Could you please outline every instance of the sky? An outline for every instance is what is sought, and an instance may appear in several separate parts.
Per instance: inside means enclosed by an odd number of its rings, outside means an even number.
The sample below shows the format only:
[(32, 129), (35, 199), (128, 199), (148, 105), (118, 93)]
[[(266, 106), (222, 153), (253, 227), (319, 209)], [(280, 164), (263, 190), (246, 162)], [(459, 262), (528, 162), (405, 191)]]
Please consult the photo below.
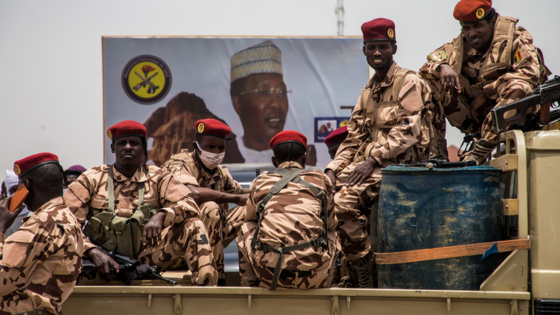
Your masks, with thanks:
[[(258, 0), (220, 0), (208, 1), (164, 0), (160, 1), (134, 0), (58, 1), (0, 0), (0, 59), (2, 63), (0, 74), (0, 168), (11, 169), (14, 161), (35, 153), (48, 151), (58, 155), (64, 168), (78, 163), (89, 168), (103, 163), (103, 105), (102, 36), (131, 35), (164, 36), (332, 36), (337, 34), (337, 22), (335, 12), (336, 0), (286, 0), (280, 1)], [(427, 54), (458, 35), (460, 27), (452, 15), (456, 0), (407, 0), (373, 1), (345, 0), (344, 35), (361, 36), (361, 23), (380, 17), (395, 20), (398, 51), (394, 58), (400, 66), (416, 70), (425, 62)], [(526, 28), (533, 36), (535, 45), (543, 50), (546, 64), (553, 73), (560, 73), (560, 60), (552, 58), (560, 53), (560, 42), (556, 40), (560, 26), (554, 22), (560, 9), (560, 0), (495, 0), (492, 5), (500, 14), (520, 19), (518, 25)], [(448, 143), (459, 146), (462, 137), (456, 129), (448, 127)]]

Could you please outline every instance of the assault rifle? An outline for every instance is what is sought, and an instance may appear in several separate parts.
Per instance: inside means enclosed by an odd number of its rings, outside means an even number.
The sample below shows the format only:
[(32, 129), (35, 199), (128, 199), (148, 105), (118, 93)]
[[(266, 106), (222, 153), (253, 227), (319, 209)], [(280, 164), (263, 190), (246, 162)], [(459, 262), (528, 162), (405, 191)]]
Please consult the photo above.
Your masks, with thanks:
[[(524, 98), (503, 106), (491, 110), (491, 112), (494, 123), (493, 129), (496, 134), (507, 131), (508, 127), (515, 124), (520, 127), (524, 131), (537, 130), (549, 124), (560, 120), (560, 76), (555, 76), (553, 79), (546, 82), (536, 88), (533, 94)], [(527, 116), (527, 110), (540, 104), (544, 104), (552, 101), (551, 111), (547, 115), (548, 109), (548, 104), (546, 109), (541, 108), (545, 115), (550, 116), (550, 122), (546, 121), (549, 117), (545, 117), (545, 121), (541, 122), (540, 116), (540, 112), (535, 113)], [(510, 111), (514, 115), (507, 118), (503, 116)]]
[[(148, 264), (141, 264), (141, 262), (137, 260), (121, 254), (112, 251), (108, 251), (101, 247), (97, 246), (98, 249), (102, 251), (113, 259), (119, 265), (118, 267), (119, 271), (127, 271), (132, 272), (125, 282), (129, 286), (133, 280), (140, 278), (153, 277), (164, 281), (172, 285), (176, 285), (177, 282), (162, 276), (156, 271), (156, 267), (149, 266)], [(96, 267), (92, 260), (85, 258), (82, 261), (82, 270), (96, 270)]]

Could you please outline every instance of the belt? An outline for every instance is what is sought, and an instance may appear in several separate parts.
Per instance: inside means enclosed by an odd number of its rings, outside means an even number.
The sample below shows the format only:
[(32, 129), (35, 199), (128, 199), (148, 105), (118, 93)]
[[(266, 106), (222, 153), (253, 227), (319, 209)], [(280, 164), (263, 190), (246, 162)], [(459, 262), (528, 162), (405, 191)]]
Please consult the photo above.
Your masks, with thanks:
[[(314, 271), (293, 271), (285, 269), (283, 269), (280, 273), (279, 278), (285, 279), (290, 278), (296, 278), (296, 274), (297, 274), (298, 278), (307, 277), (312, 275)], [(272, 273), (274, 273), (275, 268), (265, 267)]]
[(14, 315), (56, 315), (46, 310), (31, 310), (33, 311), (29, 311), (16, 314)]

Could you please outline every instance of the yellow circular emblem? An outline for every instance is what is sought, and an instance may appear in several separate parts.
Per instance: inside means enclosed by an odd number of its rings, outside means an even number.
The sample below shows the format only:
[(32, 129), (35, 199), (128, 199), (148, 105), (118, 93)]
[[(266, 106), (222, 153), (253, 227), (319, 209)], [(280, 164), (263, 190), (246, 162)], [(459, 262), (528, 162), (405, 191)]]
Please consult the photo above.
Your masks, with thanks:
[(345, 120), (343, 121), (339, 124), (339, 127), (343, 127), (348, 126), (349, 122), (350, 121)]
[(122, 76), (122, 85), (127, 95), (133, 100), (141, 104), (152, 104), (157, 102), (164, 98), (170, 89), (171, 83), (171, 73), (167, 65), (160, 59), (154, 56), (148, 55), (143, 55), (133, 58), (125, 67)]
[(199, 127), (197, 128), (199, 133), (203, 133), (204, 129), (204, 125), (205, 124), (201, 123), (197, 126)]
[(14, 168), (13, 168), (15, 173), (19, 176), (21, 172), (19, 166), (16, 164), (14, 164)]
[(387, 32), (389, 38), (392, 39), (394, 38), (394, 30), (391, 28), (389, 28)]
[(483, 8), (479, 8), (476, 12), (476, 16), (478, 19), (482, 19), (483, 18), (485, 14), (485, 10)]
[(114, 139), (113, 138), (112, 134), (110, 130), (107, 130), (107, 134), (110, 140)]

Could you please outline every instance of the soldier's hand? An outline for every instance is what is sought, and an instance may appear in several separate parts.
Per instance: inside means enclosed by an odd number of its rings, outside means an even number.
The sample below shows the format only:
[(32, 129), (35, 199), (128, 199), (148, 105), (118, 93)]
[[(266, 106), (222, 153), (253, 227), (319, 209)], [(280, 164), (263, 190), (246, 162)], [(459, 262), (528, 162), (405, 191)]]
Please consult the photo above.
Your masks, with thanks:
[(25, 207), (23, 204), (17, 208), (14, 212), (9, 212), (9, 205), (12, 197), (7, 197), (9, 198), (0, 199), (0, 233), (4, 234), (6, 231), (13, 223), (19, 214)]
[(441, 64), (440, 67), (440, 82), (445, 92), (453, 91), (453, 88), (456, 88), (458, 93), (462, 92), (461, 91), (461, 87), (459, 83), (459, 79), (458, 76), (448, 64)]
[(472, 118), (478, 123), (480, 123), (478, 117), (477, 119), (477, 115), (476, 111), (485, 104), (487, 100), (485, 92), (481, 92), (473, 101), (472, 100), (470, 113)]
[(349, 177), (345, 184), (347, 186), (361, 185), (371, 174), (375, 168), (378, 164), (376, 160), (370, 157), (356, 167)]
[(245, 206), (248, 198), (249, 194), (241, 194), (239, 195), (238, 196), (238, 200), (237, 198), (236, 204), (240, 206)]
[(110, 270), (113, 269), (118, 273), (119, 271), (118, 264), (109, 256), (97, 248), (93, 248), (87, 251), (87, 256), (91, 259), (96, 267), (98, 275), (102, 280), (106, 281), (110, 281)]
[(154, 214), (146, 224), (143, 230), (142, 235), (142, 243), (146, 246), (151, 247), (155, 247), (161, 240), (161, 233), (163, 226), (164, 220), (166, 216), (166, 212), (161, 211)]
[(329, 169), (325, 172), (325, 173), (328, 178), (330, 179), (332, 187), (332, 192), (335, 193), (336, 191), (336, 177), (333, 170)]

